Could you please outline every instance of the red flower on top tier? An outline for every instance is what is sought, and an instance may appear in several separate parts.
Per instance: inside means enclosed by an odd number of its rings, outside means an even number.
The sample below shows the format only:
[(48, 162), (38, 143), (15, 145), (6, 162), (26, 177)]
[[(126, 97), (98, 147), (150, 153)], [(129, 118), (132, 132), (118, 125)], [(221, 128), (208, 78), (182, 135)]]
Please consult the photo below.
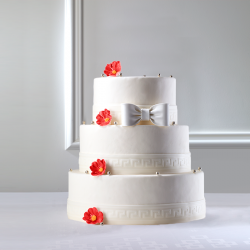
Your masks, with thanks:
[(92, 170), (91, 174), (92, 176), (96, 176), (103, 175), (105, 173), (106, 169), (106, 163), (104, 159), (100, 160), (101, 159), (97, 159), (97, 161), (91, 163), (93, 164), (90, 167), (91, 172)]
[(98, 115), (96, 117), (97, 121), (96, 122), (98, 125), (103, 126), (109, 125), (112, 119), (112, 116), (110, 115), (110, 111), (106, 109), (104, 111), (100, 111)]
[(104, 72), (107, 76), (118, 76), (121, 70), (121, 66), (120, 61), (114, 61), (111, 63), (106, 65)]
[(101, 223), (103, 220), (103, 214), (100, 210), (99, 212), (96, 207), (92, 207), (94, 208), (89, 208), (87, 212), (84, 213), (84, 217), (82, 219), (86, 221), (89, 224), (94, 224)]

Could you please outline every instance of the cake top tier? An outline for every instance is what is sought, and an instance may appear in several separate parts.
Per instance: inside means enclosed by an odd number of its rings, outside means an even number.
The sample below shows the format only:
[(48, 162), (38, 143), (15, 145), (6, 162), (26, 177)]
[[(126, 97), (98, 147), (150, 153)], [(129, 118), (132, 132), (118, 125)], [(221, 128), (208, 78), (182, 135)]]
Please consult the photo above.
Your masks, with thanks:
[(172, 77), (152, 77), (148, 76), (146, 77), (142, 76), (130, 77), (121, 77), (102, 77), (94, 79), (94, 105), (112, 104), (115, 105), (122, 103), (130, 103), (138, 105), (152, 105), (160, 103), (168, 103), (171, 105), (176, 105), (176, 79)]

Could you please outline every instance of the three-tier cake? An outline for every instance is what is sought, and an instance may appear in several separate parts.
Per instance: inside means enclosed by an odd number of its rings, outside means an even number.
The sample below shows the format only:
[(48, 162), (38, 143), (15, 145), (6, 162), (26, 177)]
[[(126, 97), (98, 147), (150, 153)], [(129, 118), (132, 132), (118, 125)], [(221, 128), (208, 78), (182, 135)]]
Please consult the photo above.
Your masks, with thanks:
[[(103, 118), (104, 124), (80, 125), (80, 143), (79, 170), (69, 171), (69, 190), (67, 206), (67, 211), (69, 219), (95, 224), (101, 222), (105, 224), (160, 224), (184, 222), (205, 218), (206, 210), (204, 195), (204, 174), (201, 169), (191, 170), (191, 157), (189, 149), (189, 126), (177, 125), (178, 121), (176, 101), (176, 79), (172, 77), (148, 77), (144, 76), (138, 77), (102, 77), (94, 79), (94, 92), (93, 121), (96, 121), (96, 117), (108, 116)], [(97, 212), (102, 215), (99, 218)]]

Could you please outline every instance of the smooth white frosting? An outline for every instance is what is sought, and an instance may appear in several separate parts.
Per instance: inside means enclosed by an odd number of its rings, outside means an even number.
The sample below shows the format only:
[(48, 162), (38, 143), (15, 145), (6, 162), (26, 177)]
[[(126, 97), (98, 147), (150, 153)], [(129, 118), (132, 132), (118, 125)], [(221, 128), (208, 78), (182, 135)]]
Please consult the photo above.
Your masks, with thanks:
[(153, 174), (157, 171), (161, 173), (181, 173), (191, 171), (191, 158), (189, 150), (189, 130), (188, 126), (165, 126), (161, 127), (153, 125), (147, 125), (129, 127), (125, 127), (118, 125), (110, 125), (103, 127), (96, 125), (80, 125), (80, 143), (79, 166), (80, 171), (84, 172), (89, 169), (91, 163), (99, 159), (105, 159), (107, 166), (107, 170), (114, 174)]
[(103, 105), (110, 104), (131, 103), (137, 105), (154, 105), (160, 103), (169, 103), (169, 105), (176, 105), (176, 79), (169, 77), (145, 77), (142, 76), (138, 77), (102, 77), (94, 79), (94, 105)]
[(204, 175), (202, 171), (195, 173), (164, 175), (110, 175), (112, 176), (105, 175), (96, 177), (76, 171), (69, 171), (69, 178), (68, 213), (68, 217), (75, 220), (82, 221), (83, 214), (89, 207), (96, 207), (104, 213), (104, 223), (109, 224), (155, 224), (184, 222), (196, 219), (200, 219), (205, 217), (204, 182)]
[(93, 176), (83, 173), (78, 170), (69, 171), (69, 194), (68, 199), (71, 200), (89, 204), (90, 207), (98, 205), (139, 205), (162, 204), (180, 203), (187, 202), (196, 201), (204, 199), (204, 175), (202, 171), (198, 171), (197, 173), (189, 172), (189, 173), (165, 175), (111, 175)]
[(189, 126), (169, 126), (161, 127), (153, 125), (143, 126), (123, 127), (119, 125), (110, 125), (102, 127), (97, 125), (80, 125), (80, 153), (111, 154), (184, 154), (189, 153)]

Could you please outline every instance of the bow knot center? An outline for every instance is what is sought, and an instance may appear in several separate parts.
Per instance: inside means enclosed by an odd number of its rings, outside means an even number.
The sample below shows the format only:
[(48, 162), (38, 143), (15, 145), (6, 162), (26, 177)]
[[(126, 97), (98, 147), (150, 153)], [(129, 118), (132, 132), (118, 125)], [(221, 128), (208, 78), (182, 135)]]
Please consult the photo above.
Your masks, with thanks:
[(149, 121), (150, 119), (150, 110), (148, 109), (141, 109), (141, 120), (144, 121)]

